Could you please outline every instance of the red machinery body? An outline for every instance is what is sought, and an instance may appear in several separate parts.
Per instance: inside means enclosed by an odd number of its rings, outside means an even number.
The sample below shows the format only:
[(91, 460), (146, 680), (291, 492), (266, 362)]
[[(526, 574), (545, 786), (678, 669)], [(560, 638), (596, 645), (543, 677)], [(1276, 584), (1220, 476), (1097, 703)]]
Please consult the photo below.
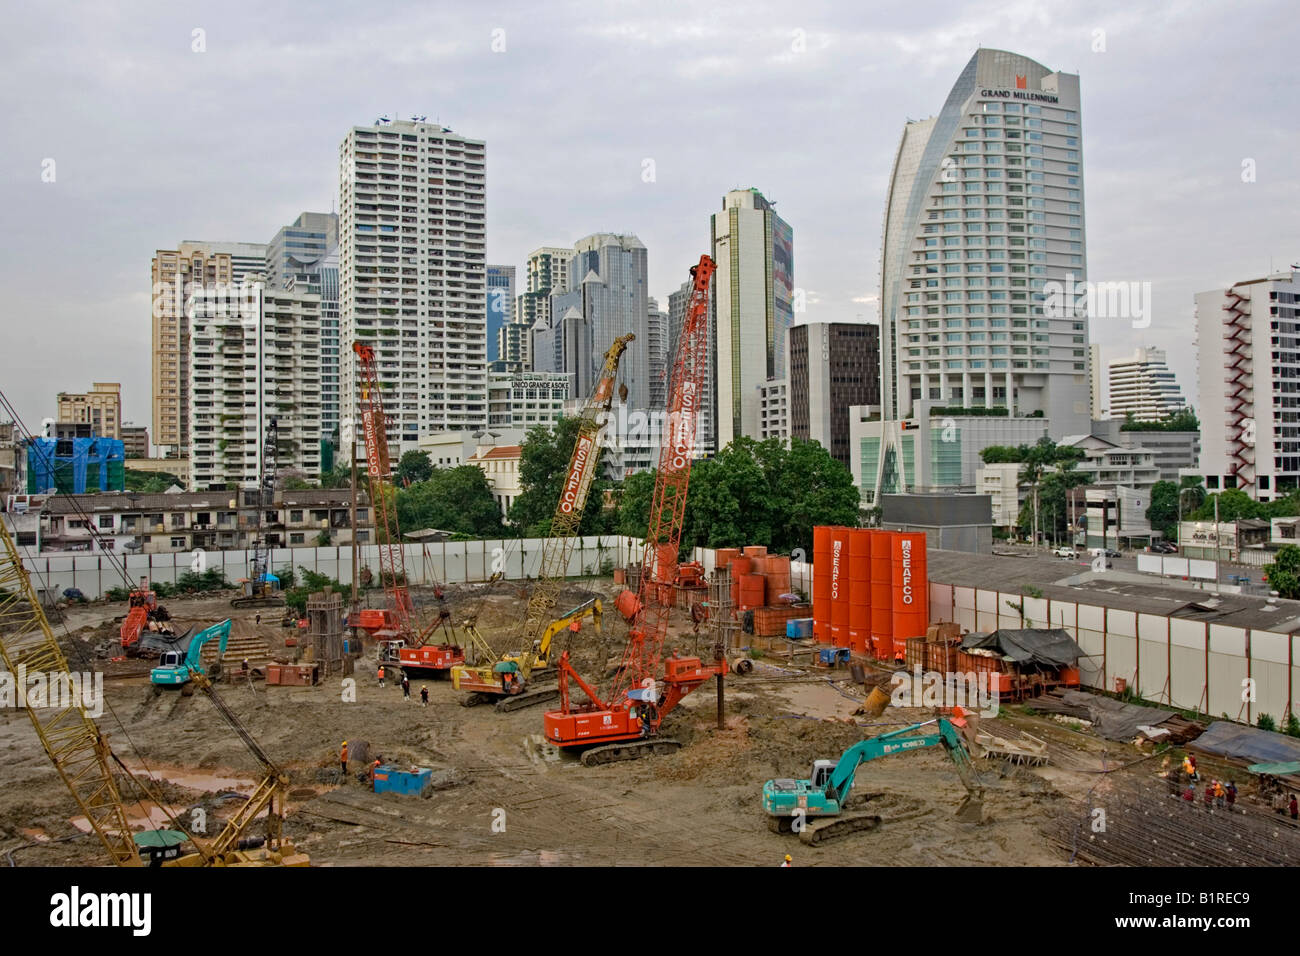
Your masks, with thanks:
[(405, 642), (398, 655), (401, 667), (415, 671), (444, 671), (465, 661), (464, 651), (453, 639), (437, 645), (429, 640), (430, 636), (449, 621), (450, 615), (445, 609), (434, 623), (422, 632), (419, 627), (409, 591), (393, 487), (391, 463), (386, 434), (386, 417), (373, 347), (354, 341), (353, 348), (359, 360), (362, 407), (362, 421), (366, 453), (366, 467), (379, 556), (380, 578), (387, 597), (386, 622), (391, 638)]
[[(700, 401), (707, 383), (707, 316), (709, 287), (716, 265), (706, 254), (691, 270), (692, 289), (674, 361), (668, 404), (668, 421), (661, 448), (636, 603), (624, 602), (635, 611), (621, 664), (604, 696), (582, 679), (573, 667), (567, 652), (559, 659), (560, 709), (544, 714), (545, 739), (561, 747), (580, 747), (655, 735), (662, 719), (685, 695), (712, 677), (726, 674), (726, 661), (706, 664), (697, 657), (671, 656), (663, 662), (663, 676), (659, 677), (662, 649), (671, 608), (665, 597), (677, 579), (679, 553)], [(578, 705), (570, 700), (570, 683), (576, 683), (588, 700)]]

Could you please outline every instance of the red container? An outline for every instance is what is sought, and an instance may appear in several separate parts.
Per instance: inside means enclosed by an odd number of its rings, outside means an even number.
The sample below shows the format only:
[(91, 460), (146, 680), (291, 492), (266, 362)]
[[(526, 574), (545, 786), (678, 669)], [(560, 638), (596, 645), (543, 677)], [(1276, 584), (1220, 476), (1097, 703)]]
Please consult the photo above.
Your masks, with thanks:
[(753, 546), (747, 546), (743, 548), (743, 554), (747, 557), (765, 557), (767, 554), (767, 546), (755, 545)]
[(853, 529), (849, 535), (849, 646), (854, 654), (865, 655), (870, 645), (871, 593), (870, 574), (870, 532), (865, 529)]
[(739, 586), (738, 593), (739, 601), (738, 605), (742, 610), (746, 610), (765, 606), (766, 586), (765, 579), (760, 575), (742, 575), (739, 579)]
[(849, 568), (849, 545), (852, 529), (836, 526), (832, 531), (830, 543), (830, 573), (831, 643), (837, 647), (850, 647), (849, 624), (850, 591)]
[(764, 574), (767, 570), (767, 558), (763, 556), (753, 556), (749, 558), (750, 562), (750, 573), (759, 574)]
[(720, 571), (725, 569), (729, 566), (730, 562), (741, 555), (740, 549), (730, 548), (718, 549), (715, 553), (715, 569)]
[(733, 580), (739, 576), (751, 573), (752, 567), (751, 559), (744, 557), (737, 557), (731, 561), (730, 568)]
[(892, 572), (891, 563), (892, 532), (884, 530), (870, 530), (870, 555), (871, 577), (870, 597), (871, 611), (870, 626), (873, 655), (882, 660), (893, 660)]
[(926, 537), (924, 532), (893, 532), (890, 551), (892, 557), (891, 606), (893, 637), (892, 641), (896, 658), (904, 652), (903, 642), (910, 638), (924, 636), (929, 624), (926, 549)]
[(639, 610), (641, 605), (636, 593), (631, 590), (622, 590), (615, 598), (615, 608), (627, 621), (631, 621)]
[(830, 545), (832, 529), (828, 526), (815, 526), (813, 530), (813, 566), (812, 570), (813, 624), (814, 637), (818, 643), (830, 643), (831, 637), (830, 631), (831, 623), (829, 576), (831, 557)]

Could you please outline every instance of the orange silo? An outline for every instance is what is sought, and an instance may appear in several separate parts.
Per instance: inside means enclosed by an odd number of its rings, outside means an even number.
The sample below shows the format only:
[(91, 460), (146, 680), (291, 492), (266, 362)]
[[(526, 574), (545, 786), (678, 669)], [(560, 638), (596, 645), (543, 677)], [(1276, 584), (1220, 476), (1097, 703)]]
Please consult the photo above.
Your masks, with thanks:
[(849, 585), (849, 542), (852, 529), (837, 526), (833, 528), (831, 540), (830, 570), (831, 643), (836, 647), (849, 647), (849, 610), (850, 606)]
[(815, 526), (813, 530), (813, 579), (812, 583), (814, 635), (818, 643), (830, 643), (831, 612), (830, 607), (830, 575), (831, 555), (830, 544), (832, 528), (828, 526)]
[(872, 530), (870, 550), (871, 580), (871, 611), (870, 624), (872, 651), (875, 657), (882, 660), (893, 660), (892, 573), (892, 547), (893, 533), (885, 530)]
[(849, 645), (854, 655), (865, 655), (870, 642), (871, 593), (871, 535), (868, 529), (855, 529), (850, 534), (849, 563)]
[(906, 639), (924, 636), (928, 625), (928, 587), (926, 549), (926, 536), (924, 532), (896, 532), (892, 544), (892, 585), (893, 649), (895, 658), (903, 657)]

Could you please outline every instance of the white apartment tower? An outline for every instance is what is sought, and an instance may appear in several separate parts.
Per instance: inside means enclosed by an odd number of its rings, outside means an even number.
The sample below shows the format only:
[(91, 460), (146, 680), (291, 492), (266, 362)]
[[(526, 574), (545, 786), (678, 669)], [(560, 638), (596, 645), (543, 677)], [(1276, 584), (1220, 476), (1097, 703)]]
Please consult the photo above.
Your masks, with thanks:
[(1006, 407), (1012, 415), (1043, 414), (1057, 434), (1084, 433), (1089, 427), (1088, 323), (1083, 305), (1045, 312), (1045, 284), (1086, 281), (1083, 172), (1078, 75), (1055, 72), (1022, 55), (981, 48), (966, 65), (938, 116), (906, 124), (898, 147), (887, 201), (882, 249), (881, 302), (882, 403), (885, 420), (906, 419), (918, 400), (963, 407)]
[(716, 371), (717, 377), (716, 438), (719, 449), (740, 435), (758, 437), (761, 431), (761, 387), (766, 381), (785, 379), (785, 339), (793, 319), (793, 237), (791, 227), (775, 212), (774, 205), (755, 188), (731, 190), (723, 199), (722, 211), (711, 217), (712, 256), (718, 266), (713, 279), (713, 300), (716, 304)]
[(1195, 296), (1198, 367), (1198, 414), (1201, 424), (1200, 470), (1210, 492), (1236, 487), (1259, 501), (1275, 500), (1300, 484), (1300, 269), (1241, 282)]
[(236, 301), (205, 297), (194, 300), (190, 321), (189, 364), (192, 373), (189, 410), (190, 490), (222, 489), (230, 485), (257, 488), (264, 465), (263, 451), (271, 418), (277, 425), (277, 470), (301, 470), (309, 480), (320, 474), (322, 348), (320, 295), (266, 288), (259, 283), (245, 298)]
[(1181, 390), (1167, 366), (1165, 352), (1157, 348), (1138, 348), (1132, 357), (1110, 361), (1109, 366), (1109, 415), (1121, 419), (1131, 413), (1137, 422), (1158, 422), (1186, 407)]
[(422, 120), (386, 122), (351, 128), (340, 147), (339, 281), (340, 287), (341, 423), (358, 422), (359, 390), (354, 340), (373, 345), (389, 418), (387, 432), (390, 443), (413, 443), (428, 432), (476, 428), (487, 424), (486, 238), (486, 144)]

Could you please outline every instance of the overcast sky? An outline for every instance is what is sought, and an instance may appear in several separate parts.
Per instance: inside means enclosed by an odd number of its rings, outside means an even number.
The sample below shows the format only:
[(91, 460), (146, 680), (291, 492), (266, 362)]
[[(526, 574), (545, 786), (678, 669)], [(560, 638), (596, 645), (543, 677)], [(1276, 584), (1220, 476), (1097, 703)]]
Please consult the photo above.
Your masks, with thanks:
[[(520, 265), (529, 250), (601, 231), (635, 232), (649, 248), (650, 290), (662, 303), (708, 246), (709, 220), (728, 188), (753, 185), (765, 193), (795, 230), (795, 286), (807, 291), (809, 320), (876, 320), (884, 194), (903, 123), (937, 113), (959, 72), (980, 45), (1016, 51), (1056, 70), (1080, 73), (1089, 278), (1152, 282), (1155, 317), (1147, 330), (1113, 318), (1092, 323), (1105, 360), (1150, 343), (1165, 347), (1185, 392), (1194, 388), (1193, 294), (1300, 261), (1300, 95), (1295, 78), (1300, 35), (1292, 2), (1109, 2), (1023, 2), (902, 4), (591, 2), (188, 3), (170, 2), (9, 4), (0, 36), (0, 284), (5, 336), (0, 384), (31, 428), (53, 412), (56, 391), (85, 391), (93, 380), (122, 381), (125, 418), (150, 426), (150, 258), (184, 239), (266, 241), (301, 211), (334, 208), (339, 144), (350, 126), (419, 113), (488, 144), (488, 261)], [(55, 182), (41, 181), (46, 159), (54, 159)], [(1242, 182), (1246, 159), (1254, 160), (1255, 182)], [(654, 182), (642, 181), (646, 159), (654, 161)], [(198, 28), (207, 50), (193, 52)]]

